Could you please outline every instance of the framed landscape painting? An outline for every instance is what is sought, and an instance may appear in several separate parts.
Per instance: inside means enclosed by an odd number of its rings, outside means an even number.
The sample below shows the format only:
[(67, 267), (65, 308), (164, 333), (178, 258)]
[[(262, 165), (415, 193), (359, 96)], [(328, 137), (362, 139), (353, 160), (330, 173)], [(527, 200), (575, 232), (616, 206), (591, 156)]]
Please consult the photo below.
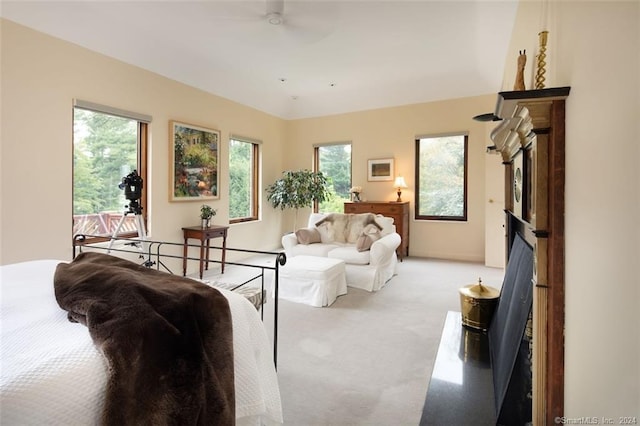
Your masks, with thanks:
[(393, 180), (394, 166), (394, 158), (387, 158), (385, 159), (378, 159), (368, 160), (368, 181), (389, 181)]
[(170, 120), (169, 127), (171, 144), (170, 145), (170, 201), (181, 201), (218, 199), (220, 195), (219, 182), (219, 153), (220, 131)]

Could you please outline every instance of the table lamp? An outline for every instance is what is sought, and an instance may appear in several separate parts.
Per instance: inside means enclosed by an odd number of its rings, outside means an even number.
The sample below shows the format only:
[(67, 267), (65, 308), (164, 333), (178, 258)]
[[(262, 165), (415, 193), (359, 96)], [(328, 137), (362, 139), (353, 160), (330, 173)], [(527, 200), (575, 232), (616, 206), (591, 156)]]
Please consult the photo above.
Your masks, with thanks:
[(398, 197), (396, 201), (397, 202), (402, 202), (401, 197), (401, 193), (403, 188), (407, 188), (408, 187), (403, 177), (401, 176), (397, 176), (394, 183), (394, 187), (397, 189), (397, 193)]

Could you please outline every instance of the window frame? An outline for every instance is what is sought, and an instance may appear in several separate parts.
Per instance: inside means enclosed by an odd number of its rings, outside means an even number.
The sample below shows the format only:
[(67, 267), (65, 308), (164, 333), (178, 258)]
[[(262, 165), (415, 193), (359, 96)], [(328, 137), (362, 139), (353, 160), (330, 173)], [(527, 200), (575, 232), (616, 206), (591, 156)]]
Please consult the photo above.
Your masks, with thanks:
[[(232, 134), (229, 138), (229, 168), (231, 161), (231, 151), (230, 146), (233, 140), (234, 141), (251, 144), (252, 145), (251, 152), (252, 161), (251, 184), (251, 209), (253, 213), (249, 216), (238, 218), (233, 218), (229, 217), (229, 224), (258, 221), (260, 216), (260, 181), (260, 155), (262, 142), (257, 140)], [(229, 171), (229, 180), (231, 179), (230, 170)], [(229, 183), (229, 188), (231, 187), (230, 182)]]
[[(96, 113), (104, 114), (133, 120), (137, 122), (136, 130), (137, 134), (136, 146), (137, 154), (136, 162), (137, 172), (143, 181), (140, 203), (145, 234), (149, 234), (148, 221), (148, 177), (147, 173), (148, 167), (148, 149), (150, 124), (152, 121), (152, 117), (147, 115), (123, 110), (116, 108), (82, 100), (74, 99), (72, 109), (72, 123), (75, 123), (75, 109), (81, 109)], [(75, 199), (74, 190), (75, 192), (75, 176), (73, 156), (75, 155), (75, 131), (72, 134), (72, 202), (72, 238), (75, 238), (77, 234), (73, 234), (73, 225), (74, 221), (73, 206)], [(87, 236), (82, 242), (82, 244), (91, 244), (109, 241), (113, 238), (113, 234), (108, 236)], [(117, 235), (118, 238), (136, 238), (140, 237), (137, 231), (122, 232)], [(75, 129), (75, 124), (71, 126)]]
[[(454, 132), (452, 133), (429, 135), (423, 135), (415, 137), (415, 182), (416, 188), (414, 197), (414, 214), (415, 220), (432, 221), (443, 221), (464, 222), (468, 221), (468, 136), (468, 132)], [(426, 215), (420, 214), (420, 141), (423, 139), (429, 139), (446, 137), (461, 136), (464, 138), (463, 143), (464, 166), (463, 177), (463, 212), (461, 216), (452, 216)]]

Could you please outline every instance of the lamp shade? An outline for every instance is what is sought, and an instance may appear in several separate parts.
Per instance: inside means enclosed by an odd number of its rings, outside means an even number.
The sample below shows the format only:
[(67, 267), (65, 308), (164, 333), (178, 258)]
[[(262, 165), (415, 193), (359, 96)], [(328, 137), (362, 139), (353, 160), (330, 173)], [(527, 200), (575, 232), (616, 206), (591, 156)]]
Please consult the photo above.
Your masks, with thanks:
[(403, 176), (399, 176), (395, 178), (394, 187), (399, 188), (406, 188), (408, 187)]

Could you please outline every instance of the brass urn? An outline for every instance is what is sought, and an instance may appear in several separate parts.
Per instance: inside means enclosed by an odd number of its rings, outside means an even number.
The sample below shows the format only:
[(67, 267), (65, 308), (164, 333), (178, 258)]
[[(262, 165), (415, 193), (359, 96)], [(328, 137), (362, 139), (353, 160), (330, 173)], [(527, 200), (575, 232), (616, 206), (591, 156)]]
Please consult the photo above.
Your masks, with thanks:
[(481, 279), (479, 279), (477, 284), (469, 285), (459, 289), (461, 305), (462, 324), (472, 328), (484, 331), (488, 330), (491, 320), (499, 299), (500, 291), (492, 287), (482, 285)]

